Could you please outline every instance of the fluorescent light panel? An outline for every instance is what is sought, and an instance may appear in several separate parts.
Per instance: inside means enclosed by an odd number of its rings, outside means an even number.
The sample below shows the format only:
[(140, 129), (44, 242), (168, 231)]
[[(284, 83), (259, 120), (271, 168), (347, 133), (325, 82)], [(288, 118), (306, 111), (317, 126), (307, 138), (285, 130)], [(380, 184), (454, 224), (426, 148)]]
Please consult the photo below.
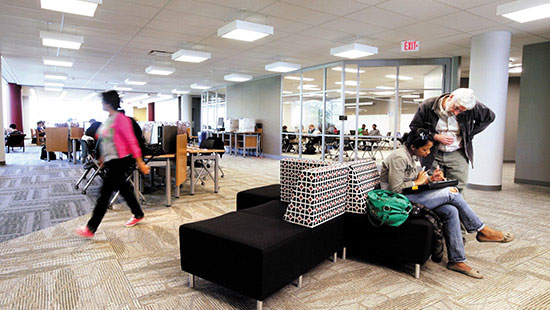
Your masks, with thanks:
[(171, 59), (175, 61), (188, 62), (195, 63), (199, 63), (211, 58), (211, 53), (207, 52), (203, 52), (191, 50), (180, 49), (172, 55)]
[[(412, 77), (400, 75), (398, 76), (399, 80), (411, 80), (414, 78)], [(391, 74), (389, 75), (385, 75), (386, 78), (396, 79), (396, 75)]]
[(497, 15), (501, 15), (507, 18), (518, 22), (523, 23), (550, 17), (550, 2), (547, 0), (520, 0), (497, 6)]
[(420, 98), (420, 95), (412, 94), (410, 95), (403, 95), (400, 97), (407, 99), (416, 99)]
[(210, 89), (211, 87), (211, 86), (199, 84), (198, 83), (194, 83), (193, 85), (192, 83), (190, 87), (193, 89), (198, 89), (203, 90)]
[(93, 17), (97, 8), (99, 4), (102, 4), (102, 0), (41, 0), (41, 8), (44, 9), (67, 13), (88, 16)]
[[(299, 77), (293, 76), (285, 76), (284, 79), (293, 80), (301, 81), (300, 80), (302, 79)], [(302, 80), (305, 81), (314, 81), (314, 78), (311, 78), (303, 77)]]
[[(364, 73), (365, 71), (360, 69), (356, 69), (347, 67), (345, 68), (345, 72), (350, 73), (357, 73), (358, 70), (359, 72), (360, 73)], [(342, 67), (334, 67), (330, 69), (334, 71), (338, 71), (340, 72), (342, 71)]]
[(378, 49), (379, 48), (363, 44), (355, 43), (330, 49), (330, 54), (334, 56), (346, 58), (350, 59), (354, 59), (373, 55), (378, 53)]
[(273, 35), (273, 27), (271, 26), (254, 23), (241, 20), (234, 20), (234, 21), (218, 29), (218, 36), (220, 37), (250, 42), (260, 39), (269, 35)]
[(47, 91), (52, 91), (59, 92), (63, 90), (63, 88), (57, 87), (44, 87), (44, 90)]
[(63, 87), (64, 85), (63, 83), (47, 82), (43, 84), (45, 85), (43, 86), (48, 87)]
[(65, 33), (45, 31), (40, 31), (40, 37), (44, 46), (71, 49), (76, 49), (76, 50), (80, 49), (81, 45), (84, 41), (84, 36), (71, 35)]
[(141, 81), (131, 80), (128, 78), (126, 79), (125, 80), (125, 84), (129, 85), (133, 85), (142, 86), (147, 84), (147, 82)]
[[(346, 80), (344, 84), (346, 85), (344, 86), (356, 86), (358, 85), (357, 81), (351, 80)], [(340, 85), (343, 83), (339, 81), (337, 82), (335, 82), (335, 84)]]
[(170, 91), (174, 94), (181, 95), (185, 94), (189, 94), (191, 92), (188, 90), (183, 90), (173, 89)]
[(64, 73), (46, 72), (44, 74), (44, 79), (55, 80), (67, 80), (68, 76), (68, 75)]
[(68, 67), (72, 67), (74, 63), (73, 59), (69, 57), (64, 57), (59, 56), (55, 57), (42, 57), (44, 65), (57, 66)]
[(164, 76), (172, 74), (177, 70), (175, 68), (167, 67), (150, 66), (146, 68), (145, 71), (147, 74), (158, 75), (164, 75)]
[(87, 101), (92, 99), (95, 96), (97, 99), (97, 95), (96, 92), (93, 92), (89, 94), (83, 98), (83, 101)]
[(275, 72), (288, 72), (292, 71), (299, 70), (301, 66), (298, 64), (291, 63), (285, 62), (274, 62), (276, 63), (272, 63), (265, 66), (265, 70)]
[(115, 90), (120, 91), (130, 91), (133, 89), (129, 87), (125, 87), (119, 86), (118, 85), (114, 87)]
[(384, 86), (376, 86), (376, 89), (394, 89), (394, 87)]
[(251, 75), (241, 74), (234, 73), (234, 74), (225, 75), (224, 78), (224, 80), (234, 82), (242, 82), (250, 80), (253, 78)]

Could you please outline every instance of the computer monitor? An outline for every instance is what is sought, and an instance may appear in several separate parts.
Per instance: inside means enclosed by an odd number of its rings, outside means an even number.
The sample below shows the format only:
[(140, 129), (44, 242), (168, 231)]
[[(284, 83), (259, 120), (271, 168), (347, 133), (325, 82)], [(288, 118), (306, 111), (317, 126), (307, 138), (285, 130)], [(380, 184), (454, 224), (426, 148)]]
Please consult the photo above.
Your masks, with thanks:
[(177, 126), (162, 126), (158, 128), (158, 141), (161, 145), (164, 153), (169, 154), (175, 154), (176, 152), (177, 130)]

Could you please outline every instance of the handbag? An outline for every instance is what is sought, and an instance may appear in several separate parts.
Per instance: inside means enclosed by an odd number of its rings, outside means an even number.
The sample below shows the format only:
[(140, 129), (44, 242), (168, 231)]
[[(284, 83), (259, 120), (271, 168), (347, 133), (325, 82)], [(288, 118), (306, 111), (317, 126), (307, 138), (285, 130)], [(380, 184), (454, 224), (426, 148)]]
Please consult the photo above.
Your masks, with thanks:
[(412, 209), (412, 205), (406, 196), (393, 192), (385, 190), (372, 190), (367, 194), (368, 198), (367, 204), (368, 212), (367, 212), (369, 220), (373, 226), (378, 227), (385, 225), (397, 227), (406, 221)]

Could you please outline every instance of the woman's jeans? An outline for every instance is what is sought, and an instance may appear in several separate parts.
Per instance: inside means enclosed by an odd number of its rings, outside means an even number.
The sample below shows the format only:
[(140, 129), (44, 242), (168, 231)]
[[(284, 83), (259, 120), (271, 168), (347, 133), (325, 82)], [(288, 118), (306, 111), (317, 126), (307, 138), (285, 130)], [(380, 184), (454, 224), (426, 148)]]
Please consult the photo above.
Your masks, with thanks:
[(135, 161), (132, 157), (128, 156), (121, 159), (114, 159), (104, 163), (104, 167), (106, 172), (101, 189), (99, 198), (97, 200), (96, 205), (93, 211), (92, 216), (87, 225), (90, 230), (95, 233), (103, 218), (107, 210), (113, 192), (120, 191), (121, 196), (124, 198), (135, 218), (142, 218), (144, 214), (130, 184), (126, 179), (129, 172), (133, 171), (132, 167), (134, 166)]
[(431, 190), (414, 194), (406, 195), (409, 200), (422, 204), (431, 209), (438, 215), (443, 222), (448, 255), (448, 261), (453, 263), (466, 261), (460, 223), (462, 222), (468, 232), (474, 232), (483, 229), (484, 225), (479, 218), (459, 193), (454, 193), (450, 191), (451, 187), (441, 189)]

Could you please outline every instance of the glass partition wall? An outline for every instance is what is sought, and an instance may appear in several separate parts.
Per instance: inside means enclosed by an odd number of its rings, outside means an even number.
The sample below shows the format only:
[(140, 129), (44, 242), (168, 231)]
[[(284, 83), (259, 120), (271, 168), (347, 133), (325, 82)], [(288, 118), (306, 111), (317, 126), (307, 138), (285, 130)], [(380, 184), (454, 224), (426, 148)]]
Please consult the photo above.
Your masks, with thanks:
[(226, 117), (226, 87), (205, 91), (201, 93), (201, 130), (215, 130), (224, 126), (223, 123)]
[(340, 161), (372, 158), (379, 161), (400, 144), (397, 138), (409, 130), (409, 124), (420, 103), (426, 98), (437, 96), (449, 90), (451, 58), (436, 59), (344, 61), (306, 69), (282, 75), (281, 92), (281, 124), (282, 156), (316, 159), (331, 159)]

